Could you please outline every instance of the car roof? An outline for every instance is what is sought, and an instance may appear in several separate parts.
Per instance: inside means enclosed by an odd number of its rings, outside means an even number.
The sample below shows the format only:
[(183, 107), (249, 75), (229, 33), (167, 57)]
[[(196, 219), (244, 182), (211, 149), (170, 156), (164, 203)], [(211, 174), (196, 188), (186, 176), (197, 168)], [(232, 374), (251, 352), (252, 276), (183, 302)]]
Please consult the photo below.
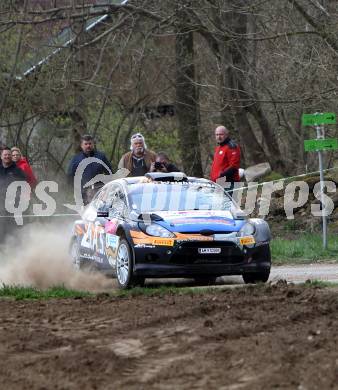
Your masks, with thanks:
[[(114, 180), (114, 182), (119, 182), (124, 185), (137, 184), (144, 184), (156, 182), (160, 182), (164, 183), (173, 182), (181, 183), (183, 179), (179, 178), (177, 180), (173, 180), (173, 176), (172, 174), (164, 176), (164, 175), (159, 176), (154, 174), (147, 174), (144, 176), (128, 177), (121, 179)], [(217, 184), (212, 181), (205, 178), (192, 177), (190, 176), (188, 177), (184, 176), (184, 182), (188, 183), (192, 183), (209, 184), (213, 185)]]
[[(122, 185), (127, 192), (130, 185), (138, 184), (143, 185), (157, 183), (157, 184), (161, 183), (166, 184), (170, 183), (173, 184), (176, 180), (172, 180), (172, 174), (157, 175), (151, 174), (146, 174), (146, 176), (128, 177), (124, 178), (116, 179), (106, 184), (109, 185), (114, 184), (118, 184)], [(187, 184), (197, 184), (217, 186), (217, 184), (210, 180), (204, 178), (192, 177), (191, 176), (187, 177), (183, 174), (184, 176), (184, 180), (177, 180), (177, 184), (179, 184), (183, 182)]]

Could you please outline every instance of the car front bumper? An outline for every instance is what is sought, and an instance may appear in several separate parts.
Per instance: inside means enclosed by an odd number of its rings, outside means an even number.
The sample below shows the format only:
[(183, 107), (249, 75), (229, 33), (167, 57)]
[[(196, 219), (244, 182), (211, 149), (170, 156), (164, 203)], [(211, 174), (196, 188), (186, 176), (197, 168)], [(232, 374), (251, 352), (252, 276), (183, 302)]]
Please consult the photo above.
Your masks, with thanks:
[[(223, 241), (203, 242), (194, 241), (180, 244), (173, 247), (147, 246), (134, 248), (135, 262), (134, 271), (136, 276), (153, 277), (183, 277), (207, 275), (221, 276), (222, 275), (240, 275), (247, 273), (265, 272), (270, 270), (271, 264), (269, 243), (251, 248), (240, 247), (232, 243)], [(203, 254), (199, 253), (199, 248), (220, 248), (220, 253), (210, 254)]]

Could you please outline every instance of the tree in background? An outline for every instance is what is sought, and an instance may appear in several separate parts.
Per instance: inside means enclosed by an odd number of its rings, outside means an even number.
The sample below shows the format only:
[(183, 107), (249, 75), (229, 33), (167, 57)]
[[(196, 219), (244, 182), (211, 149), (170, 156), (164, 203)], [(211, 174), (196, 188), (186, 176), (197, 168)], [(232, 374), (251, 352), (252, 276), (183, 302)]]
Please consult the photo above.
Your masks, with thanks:
[[(222, 123), (230, 127), (242, 146), (245, 165), (269, 160), (274, 170), (284, 174), (316, 168), (316, 159), (303, 151), (303, 140), (314, 137), (313, 129), (303, 129), (300, 119), (303, 112), (335, 111), (337, 87), (337, 15), (334, 3), (302, 0), (269, 1), (219, 0), (170, 1), (134, 0), (122, 5), (116, 1), (47, 1), (5, 1), (0, 4), (1, 71), (0, 76), (0, 127), (9, 144), (18, 144), (30, 158), (40, 163), (42, 172), (58, 173), (62, 177), (69, 158), (82, 132), (94, 132), (101, 148), (109, 155), (115, 164), (126, 150), (132, 132), (143, 131), (151, 148), (166, 149), (171, 157), (189, 174), (208, 176), (214, 141), (213, 132), (216, 125)], [(327, 154), (326, 166), (331, 166), (335, 159), (334, 151)], [(328, 131), (328, 136), (336, 136), (336, 129), (332, 126)], [(39, 52), (48, 60), (39, 64)], [(37, 64), (27, 74), (27, 64)]]

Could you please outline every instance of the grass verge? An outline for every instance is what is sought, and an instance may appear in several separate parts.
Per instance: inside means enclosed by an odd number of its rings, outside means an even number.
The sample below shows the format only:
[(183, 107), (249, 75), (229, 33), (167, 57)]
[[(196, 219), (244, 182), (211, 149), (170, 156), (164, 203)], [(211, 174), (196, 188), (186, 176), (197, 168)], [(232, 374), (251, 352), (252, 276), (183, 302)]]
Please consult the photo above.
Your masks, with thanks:
[(138, 287), (128, 290), (117, 290), (110, 293), (101, 293), (95, 294), (87, 292), (67, 289), (62, 286), (58, 286), (43, 290), (32, 287), (11, 286), (3, 285), (0, 289), (0, 298), (12, 298), (16, 300), (32, 300), (36, 299), (67, 298), (78, 298), (103, 295), (109, 297), (121, 297), (154, 296), (176, 295), (189, 294), (191, 295), (202, 294), (213, 292), (217, 292), (221, 289), (216, 289), (212, 287), (199, 288), (189, 287), (160, 286), (146, 287)]
[(335, 288), (338, 287), (338, 283), (334, 282), (330, 282), (318, 280), (307, 280), (303, 285), (306, 287), (322, 288), (333, 287)]
[(3, 285), (0, 289), (0, 297), (10, 297), (16, 300), (31, 299), (39, 299), (62, 298), (77, 298), (84, 297), (92, 295), (91, 293), (83, 291), (79, 291), (67, 289), (62, 286), (56, 286), (45, 290), (41, 290), (33, 287), (29, 287), (13, 286)]
[[(103, 296), (106, 298), (130, 298), (146, 296), (151, 297), (157, 297), (184, 295), (195, 295), (212, 294), (214, 295), (224, 293), (225, 289), (221, 288), (207, 287), (203, 288), (164, 286), (138, 287), (128, 290), (121, 290), (113, 291), (110, 293), (101, 293), (95, 294), (82, 291), (70, 290), (63, 287), (53, 287), (43, 291), (33, 287), (3, 286), (0, 290), (0, 298), (12, 298), (16, 300), (36, 300), (58, 298), (69, 298), (98, 297)], [(316, 288), (338, 287), (338, 283), (320, 281), (318, 280), (309, 280), (303, 283), (303, 287)], [(261, 283), (256, 285), (248, 285), (241, 289), (242, 292), (270, 288), (269, 285)]]
[(328, 235), (328, 249), (324, 251), (322, 241), (322, 235), (307, 233), (298, 236), (295, 234), (294, 240), (282, 238), (274, 238), (271, 243), (272, 260), (274, 264), (290, 264), (318, 262), (328, 260), (338, 260), (338, 241), (336, 236), (332, 235)]

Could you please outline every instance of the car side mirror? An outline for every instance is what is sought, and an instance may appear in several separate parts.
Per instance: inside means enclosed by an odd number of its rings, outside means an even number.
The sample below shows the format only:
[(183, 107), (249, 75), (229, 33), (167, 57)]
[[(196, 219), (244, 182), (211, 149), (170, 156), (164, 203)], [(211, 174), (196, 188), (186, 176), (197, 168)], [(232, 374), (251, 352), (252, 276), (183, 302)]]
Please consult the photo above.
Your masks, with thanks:
[(235, 219), (237, 219), (244, 220), (247, 216), (247, 215), (244, 211), (239, 208), (235, 208), (231, 209), (231, 212)]
[(98, 210), (97, 213), (97, 217), (100, 218), (108, 218), (109, 216), (109, 211), (107, 210)]

